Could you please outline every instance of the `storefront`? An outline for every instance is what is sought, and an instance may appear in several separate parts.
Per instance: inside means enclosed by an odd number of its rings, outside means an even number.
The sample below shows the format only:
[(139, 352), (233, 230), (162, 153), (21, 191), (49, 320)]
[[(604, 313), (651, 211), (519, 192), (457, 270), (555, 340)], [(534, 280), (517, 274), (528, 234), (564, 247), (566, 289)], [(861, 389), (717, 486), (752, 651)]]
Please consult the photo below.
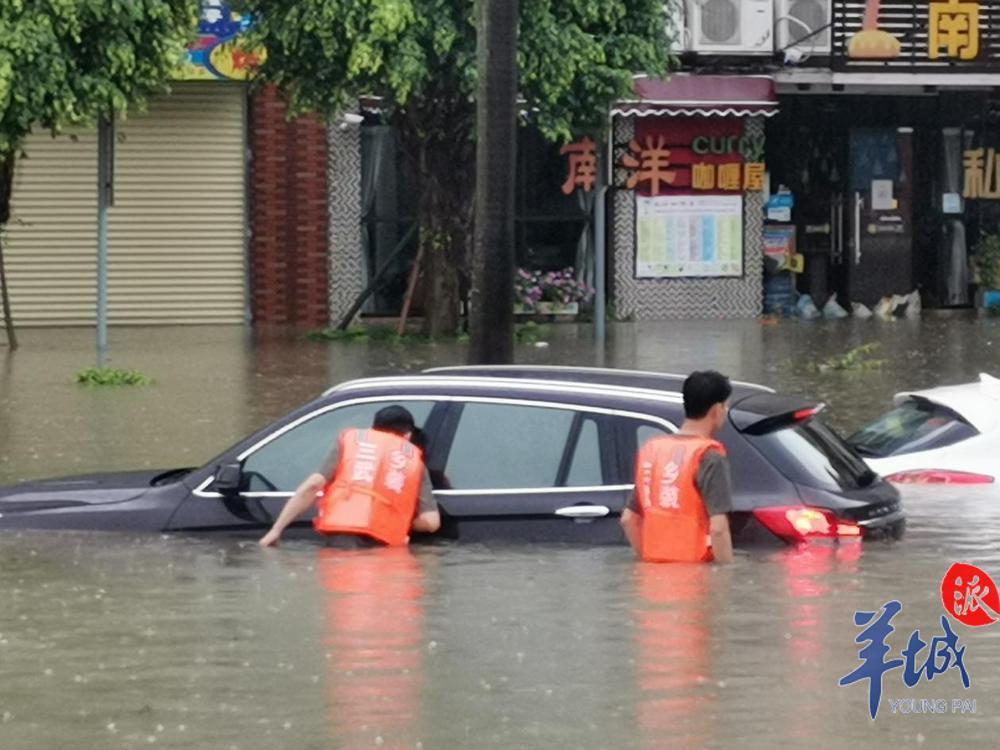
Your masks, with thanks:
[[(132, 114), (118, 125), (115, 152), (115, 202), (109, 213), (109, 317), (112, 324), (145, 324), (243, 323), (247, 318), (246, 225), (246, 85), (230, 79), (243, 76), (252, 60), (228, 43), (243, 28), (220, 3), (207, 2), (203, 13), (201, 39), (178, 77), (203, 80), (176, 81), (170, 94), (152, 99), (147, 112)], [(96, 315), (96, 198), (97, 148), (94, 130), (74, 130), (53, 138), (43, 131), (28, 138), (15, 175), (11, 223), (7, 230), (6, 247), (13, 314), (19, 326), (91, 325)]]
[(997, 121), (993, 91), (1000, 82), (1000, 40), (988, 30), (1000, 27), (1000, 10), (977, 3), (884, 3), (863, 15), (835, 1), (831, 55), (828, 69), (789, 68), (775, 73), (782, 113), (767, 124), (767, 158), (775, 191), (784, 185), (794, 205), (790, 219), (805, 266), (797, 291), (810, 293), (820, 308), (833, 293), (848, 311), (854, 302), (872, 307), (885, 297), (919, 290), (923, 307), (965, 307), (974, 303), (972, 257), (981, 233), (999, 231), (1000, 184), (989, 148), (1000, 145), (991, 135)]
[(763, 209), (768, 187), (765, 162), (765, 120), (777, 114), (777, 100), (770, 77), (676, 74), (668, 82), (639, 78), (634, 101), (619, 103), (612, 112), (612, 157), (614, 170), (610, 220), (611, 298), (618, 315), (640, 319), (754, 317), (761, 313), (763, 266)]

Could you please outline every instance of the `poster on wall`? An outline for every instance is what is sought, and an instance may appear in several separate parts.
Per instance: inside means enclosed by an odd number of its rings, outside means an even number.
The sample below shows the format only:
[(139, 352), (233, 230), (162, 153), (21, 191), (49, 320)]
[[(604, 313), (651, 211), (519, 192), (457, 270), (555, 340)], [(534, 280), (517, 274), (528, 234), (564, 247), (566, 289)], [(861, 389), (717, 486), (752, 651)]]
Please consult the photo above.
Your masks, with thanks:
[(636, 278), (735, 277), (743, 276), (743, 199), (741, 195), (667, 195), (654, 197), (636, 196)]

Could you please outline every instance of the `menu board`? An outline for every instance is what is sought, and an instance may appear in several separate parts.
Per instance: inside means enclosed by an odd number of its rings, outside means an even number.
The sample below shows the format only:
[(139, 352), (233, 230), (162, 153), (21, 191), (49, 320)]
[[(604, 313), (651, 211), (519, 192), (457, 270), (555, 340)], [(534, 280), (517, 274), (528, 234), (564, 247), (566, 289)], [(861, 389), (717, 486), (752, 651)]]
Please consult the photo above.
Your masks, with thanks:
[(637, 235), (636, 278), (738, 277), (743, 275), (743, 195), (668, 195), (653, 197), (636, 196), (636, 229)]

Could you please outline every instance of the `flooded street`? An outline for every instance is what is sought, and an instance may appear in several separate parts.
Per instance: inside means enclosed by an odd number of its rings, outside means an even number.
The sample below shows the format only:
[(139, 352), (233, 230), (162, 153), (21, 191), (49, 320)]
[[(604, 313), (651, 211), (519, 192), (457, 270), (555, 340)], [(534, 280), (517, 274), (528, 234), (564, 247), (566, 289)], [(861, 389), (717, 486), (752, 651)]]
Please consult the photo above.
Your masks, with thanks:
[[(22, 533), (0, 536), (0, 749), (165, 747), (219, 750), (401, 748), (791, 748), (992, 746), (1000, 725), (1000, 627), (955, 626), (972, 685), (966, 690), (954, 668), (907, 689), (900, 670), (887, 672), (878, 720), (869, 720), (867, 681), (841, 688), (836, 683), (859, 665), (854, 610), (876, 610), (892, 598), (902, 602), (887, 658), (898, 657), (916, 628), (927, 643), (941, 634), (941, 579), (953, 561), (968, 561), (1000, 577), (1000, 490), (922, 488), (905, 493), (909, 529), (901, 542), (741, 552), (733, 566), (643, 565), (625, 548), (433, 545), (404, 550), (341, 551), (298, 540), (264, 552), (252, 542), (233, 538)], [(0, 483), (85, 471), (200, 465), (244, 435), (345, 379), (465, 362), (466, 346), (256, 340), (238, 329), (112, 330), (112, 365), (139, 369), (157, 381), (149, 388), (93, 390), (72, 383), (73, 372), (93, 362), (91, 331), (24, 331), (16, 354), (0, 349)], [(546, 331), (547, 347), (519, 346), (518, 362), (590, 365), (677, 372), (713, 366), (732, 376), (826, 401), (829, 422), (845, 433), (886, 408), (895, 391), (972, 380), (983, 370), (1000, 376), (1000, 319), (928, 318), (920, 321), (762, 324), (757, 321), (615, 324), (604, 354), (594, 351), (589, 327), (556, 326)], [(820, 373), (811, 365), (874, 340), (882, 369)], [(894, 714), (889, 700), (945, 699), (944, 714)], [(975, 699), (975, 713), (952, 713), (953, 699)]]

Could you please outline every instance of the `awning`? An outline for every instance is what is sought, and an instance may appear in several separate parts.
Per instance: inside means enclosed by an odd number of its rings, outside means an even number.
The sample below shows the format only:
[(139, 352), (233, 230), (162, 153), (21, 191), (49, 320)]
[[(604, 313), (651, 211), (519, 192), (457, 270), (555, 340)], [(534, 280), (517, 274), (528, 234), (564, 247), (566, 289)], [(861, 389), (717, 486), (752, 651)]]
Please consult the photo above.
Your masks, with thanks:
[(682, 74), (678, 73), (667, 80), (645, 77), (636, 78), (634, 88), (637, 98), (618, 102), (612, 109), (612, 115), (643, 117), (647, 116), (770, 117), (778, 113), (778, 102), (773, 78), (766, 76), (727, 76)]

